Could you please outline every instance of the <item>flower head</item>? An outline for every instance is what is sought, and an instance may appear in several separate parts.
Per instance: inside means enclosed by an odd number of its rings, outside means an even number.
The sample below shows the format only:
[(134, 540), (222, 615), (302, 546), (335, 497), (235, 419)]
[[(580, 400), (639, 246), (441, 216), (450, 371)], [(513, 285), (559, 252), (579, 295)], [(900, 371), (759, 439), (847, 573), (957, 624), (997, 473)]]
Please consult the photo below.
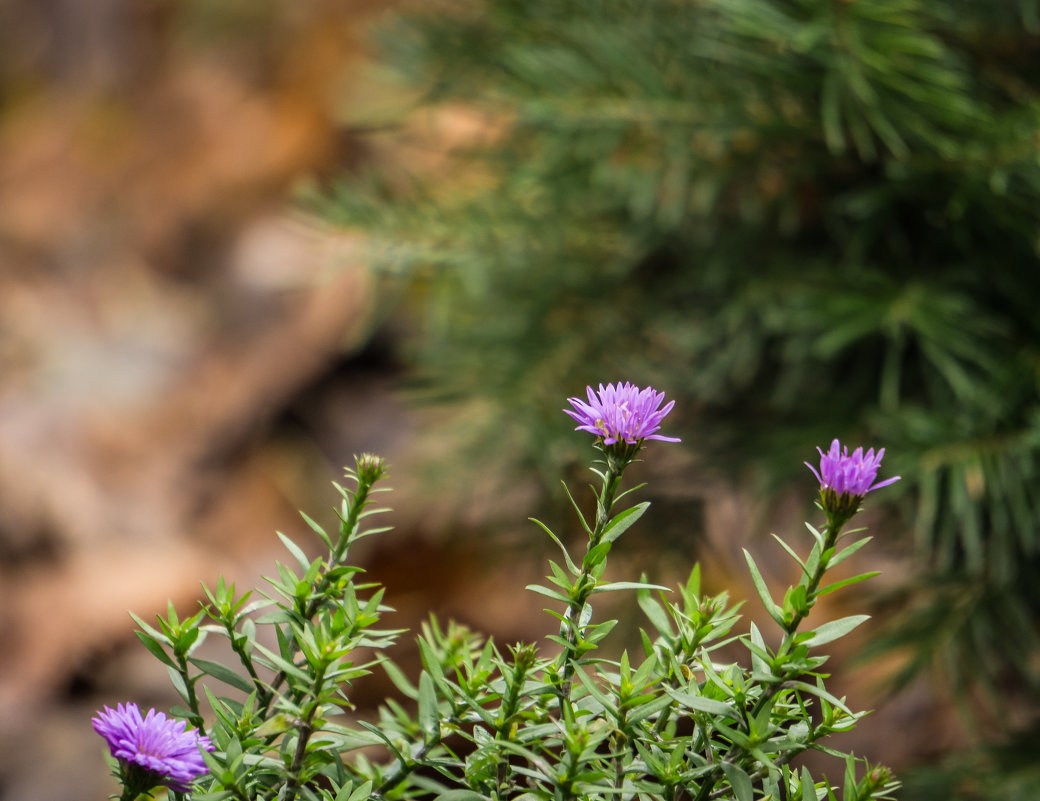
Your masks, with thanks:
[(360, 457), (355, 456), (356, 472), (359, 479), (367, 485), (372, 485), (382, 477), (386, 472), (386, 467), (385, 460), (381, 457), (367, 452), (362, 453)]
[(177, 792), (189, 792), (193, 781), (208, 771), (200, 749), (215, 750), (211, 740), (194, 729), (188, 729), (184, 720), (168, 719), (164, 713), (150, 709), (143, 718), (136, 703), (119, 704), (114, 711), (107, 706), (92, 719), (93, 727), (107, 742), (113, 757), (119, 761), (124, 782), (143, 792), (162, 784)]
[(809, 462), (805, 463), (817, 478), (825, 510), (833, 517), (849, 518), (854, 514), (861, 500), (867, 493), (900, 480), (897, 476), (875, 483), (880, 464), (885, 452), (884, 448), (879, 449), (876, 454), (873, 448), (865, 452), (861, 446), (849, 455), (847, 446), (842, 448), (838, 440), (834, 439), (827, 454), (817, 447), (821, 458), (819, 472)]
[(619, 442), (634, 446), (646, 438), (676, 443), (679, 439), (656, 434), (664, 417), (671, 411), (675, 401), (671, 401), (661, 408), (665, 393), (658, 393), (651, 387), (641, 389), (627, 382), (623, 384), (599, 385), (598, 392), (587, 386), (588, 403), (576, 397), (567, 400), (574, 407), (563, 411), (579, 423), (575, 430), (583, 430), (602, 438), (603, 444), (608, 446)]

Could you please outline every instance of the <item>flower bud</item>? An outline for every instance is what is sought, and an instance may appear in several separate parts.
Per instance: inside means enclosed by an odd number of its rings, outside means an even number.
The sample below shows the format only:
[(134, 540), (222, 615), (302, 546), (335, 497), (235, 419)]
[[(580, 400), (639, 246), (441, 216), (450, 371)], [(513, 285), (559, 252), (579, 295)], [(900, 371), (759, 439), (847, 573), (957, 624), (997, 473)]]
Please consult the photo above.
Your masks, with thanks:
[(385, 460), (381, 457), (370, 453), (364, 453), (359, 457), (355, 456), (356, 468), (357, 474), (360, 482), (368, 485), (372, 485), (382, 477), (386, 472)]

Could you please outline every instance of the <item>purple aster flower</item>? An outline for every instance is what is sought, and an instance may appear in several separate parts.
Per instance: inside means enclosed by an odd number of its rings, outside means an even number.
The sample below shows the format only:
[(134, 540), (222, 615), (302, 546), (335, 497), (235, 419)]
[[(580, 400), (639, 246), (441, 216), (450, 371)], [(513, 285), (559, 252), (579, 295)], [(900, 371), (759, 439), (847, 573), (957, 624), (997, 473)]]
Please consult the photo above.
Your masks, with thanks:
[(847, 446), (843, 450), (838, 440), (834, 438), (829, 451), (825, 454), (818, 448), (821, 458), (819, 473), (809, 462), (805, 463), (820, 482), (821, 490), (833, 490), (837, 495), (847, 494), (861, 497), (871, 491), (891, 484), (901, 479), (898, 476), (874, 484), (885, 451), (883, 447), (876, 454), (873, 448), (864, 453), (862, 447), (857, 448), (850, 457)]
[(843, 448), (835, 438), (827, 454), (817, 447), (821, 457), (819, 472), (809, 462), (805, 463), (819, 481), (822, 503), (831, 523), (839, 527), (856, 513), (860, 502), (867, 493), (900, 480), (899, 475), (876, 483), (877, 474), (885, 451), (883, 447), (875, 453), (873, 448), (865, 452), (859, 446), (850, 457), (847, 446)]
[(112, 754), (120, 763), (124, 783), (142, 792), (162, 784), (177, 792), (184, 793), (189, 791), (194, 780), (208, 772), (200, 747), (212, 752), (215, 747), (210, 740), (195, 729), (188, 729), (184, 720), (168, 719), (164, 713), (150, 709), (143, 718), (137, 704), (119, 704), (114, 711), (107, 706), (92, 719), (93, 728), (106, 740)]
[(634, 446), (646, 438), (676, 443), (679, 439), (656, 434), (664, 417), (668, 414), (674, 405), (674, 400), (661, 407), (665, 395), (649, 387), (641, 389), (627, 382), (623, 384), (599, 385), (598, 393), (587, 387), (588, 403), (576, 397), (567, 399), (574, 408), (565, 412), (580, 424), (574, 430), (583, 430), (602, 438), (603, 444), (608, 446), (621, 442)]

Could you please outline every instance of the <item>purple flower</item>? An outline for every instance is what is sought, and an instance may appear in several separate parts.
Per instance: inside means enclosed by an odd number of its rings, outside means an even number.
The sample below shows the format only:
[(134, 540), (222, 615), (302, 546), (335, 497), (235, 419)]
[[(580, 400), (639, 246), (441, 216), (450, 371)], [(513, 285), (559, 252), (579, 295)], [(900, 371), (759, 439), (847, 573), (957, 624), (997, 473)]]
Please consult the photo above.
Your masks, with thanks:
[(839, 496), (845, 495), (860, 498), (871, 491), (891, 484), (901, 479), (897, 476), (874, 484), (885, 451), (882, 447), (876, 454), (873, 448), (864, 453), (862, 447), (857, 448), (850, 457), (847, 446), (843, 450), (838, 440), (834, 439), (827, 454), (817, 447), (821, 457), (819, 473), (809, 462), (805, 463), (817, 478), (822, 492), (830, 491)]
[(119, 704), (115, 711), (107, 706), (92, 719), (93, 728), (106, 740), (112, 754), (120, 763), (125, 783), (140, 787), (143, 792), (161, 784), (177, 792), (189, 792), (192, 781), (208, 772), (200, 748), (212, 751), (215, 747), (210, 740), (195, 729), (188, 729), (184, 720), (168, 719), (164, 713), (150, 709), (143, 719), (137, 704)]
[(563, 410), (580, 424), (574, 430), (583, 430), (602, 438), (603, 444), (608, 446), (620, 442), (632, 445), (647, 439), (676, 442), (680, 439), (656, 434), (664, 417), (668, 414), (674, 405), (674, 400), (660, 408), (665, 396), (650, 387), (641, 389), (627, 382), (617, 384), (599, 385), (598, 393), (587, 387), (588, 403), (576, 397), (568, 399), (574, 410)]

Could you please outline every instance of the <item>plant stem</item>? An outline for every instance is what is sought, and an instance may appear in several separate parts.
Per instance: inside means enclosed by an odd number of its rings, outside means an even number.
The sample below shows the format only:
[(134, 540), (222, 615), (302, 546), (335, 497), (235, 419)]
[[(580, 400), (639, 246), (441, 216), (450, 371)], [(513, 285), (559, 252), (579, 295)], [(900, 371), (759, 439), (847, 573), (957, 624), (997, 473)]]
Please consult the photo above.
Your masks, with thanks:
[(187, 659), (185, 655), (177, 653), (178, 671), (184, 684), (188, 696), (186, 700), (189, 706), (189, 711), (192, 713), (189, 721), (191, 725), (201, 730), (204, 729), (205, 723), (200, 711), (198, 698), (195, 689), (195, 684), (189, 675)]
[[(611, 520), (610, 511), (614, 503), (623, 473), (638, 450), (638, 446), (611, 447), (605, 449), (607, 470), (603, 475), (603, 483), (598, 497), (595, 524), (587, 544), (586, 555), (599, 545)], [(563, 655), (563, 680), (561, 684), (561, 701), (569, 703), (570, 693), (577, 655), (577, 645), (581, 632), (580, 619), (588, 599), (596, 585), (591, 574), (596, 565), (585, 559), (579, 576), (572, 591), (572, 598), (567, 611), (568, 628), (567, 635), (568, 646)]]
[[(326, 600), (326, 596), (330, 584), (328, 576), (346, 557), (350, 545), (354, 540), (361, 513), (366, 505), (373, 482), (366, 481), (359, 474), (357, 488), (348, 507), (347, 514), (342, 520), (339, 539), (331, 550), (326, 565), (326, 569), (322, 571), (310, 595), (310, 600), (301, 613), (304, 620), (312, 620)], [(287, 678), (286, 672), (282, 669), (274, 677), (268, 687), (258, 694), (258, 713), (263, 716), (267, 714), (278, 690)]]
[(828, 554), (834, 547), (837, 541), (841, 526), (829, 522), (825, 530), (824, 543), (816, 569), (806, 585), (806, 602), (805, 609), (796, 611), (791, 621), (785, 628), (785, 637), (780, 649), (781, 653), (792, 644), (798, 628), (803, 620), (807, 617), (815, 603), (815, 594), (825, 574), (829, 568), (829, 558)]

